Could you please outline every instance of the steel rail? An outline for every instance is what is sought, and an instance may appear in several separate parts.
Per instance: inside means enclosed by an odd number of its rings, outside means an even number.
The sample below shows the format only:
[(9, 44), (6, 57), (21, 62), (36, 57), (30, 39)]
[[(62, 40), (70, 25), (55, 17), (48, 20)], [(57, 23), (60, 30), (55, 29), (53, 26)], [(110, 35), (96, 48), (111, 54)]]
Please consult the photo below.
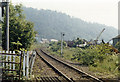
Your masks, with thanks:
[(58, 69), (55, 67), (50, 63), (41, 56), (37, 51), (36, 49), (36, 51), (37, 55), (46, 63), (57, 73), (61, 76), (63, 76), (67, 81), (72, 82), (74, 81), (72, 80), (63, 73)]
[[(79, 73), (83, 74), (84, 76), (84, 77), (93, 79), (94, 80), (98, 82), (103, 82), (103, 81), (87, 73), (82, 71), (83, 70), (80, 70), (64, 62), (58, 59), (57, 59), (54, 57), (50, 55), (49, 55), (46, 53), (41, 49), (39, 50), (44, 54), (57, 61), (61, 63), (74, 70), (78, 72)], [(73, 80), (72, 79), (72, 81), (73, 81)]]

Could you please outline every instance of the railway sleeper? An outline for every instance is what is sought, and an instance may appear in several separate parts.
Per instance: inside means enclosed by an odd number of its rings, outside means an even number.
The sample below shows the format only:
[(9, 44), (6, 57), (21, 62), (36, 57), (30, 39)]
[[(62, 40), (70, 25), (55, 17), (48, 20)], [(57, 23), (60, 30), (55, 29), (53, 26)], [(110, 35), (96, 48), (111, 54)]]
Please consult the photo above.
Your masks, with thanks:
[[(74, 69), (81, 74), (83, 74), (84, 79), (85, 77), (89, 79), (92, 78), (93, 81), (102, 82), (103, 82), (103, 81), (97, 78), (86, 73), (81, 71), (81, 70), (78, 69), (66, 63), (64, 63), (64, 62), (57, 59), (50, 55), (49, 55), (42, 50), (41, 51), (41, 52), (53, 59), (57, 61), (62, 63), (62, 64), (66, 65), (71, 68)], [(84, 75), (85, 75), (85, 76), (84, 77)]]
[(36, 77), (37, 81), (44, 82), (60, 82), (62, 81), (57, 78), (59, 77), (37, 77), (37, 79)]
[(95, 80), (89, 76), (84, 74), (85, 75), (82, 75), (83, 80), (85, 78), (87, 80), (95, 82)]
[[(96, 80), (97, 82), (101, 82), (101, 80), (99, 80), (99, 79), (92, 76), (86, 73), (81, 71), (82, 70), (79, 70), (76, 68), (61, 61), (47, 54), (41, 50), (41, 52), (42, 52), (46, 55), (55, 60), (69, 67), (70, 68), (75, 70), (81, 74), (82, 76), (81, 80), (85, 80), (89, 81), (88, 80), (91, 82), (91, 81), (92, 80), (92, 82), (94, 82)], [(67, 80), (75, 82), (71, 79), (69, 77), (68, 79), (67, 76), (62, 73), (62, 76), (63, 74), (65, 78), (67, 78)], [(58, 68), (56, 71), (55, 68), (52, 66), (51, 66), (55, 71), (59, 73), (59, 72)], [(51, 64), (47, 62), (49, 61), (46, 61), (48, 64)], [(43, 58), (44, 62), (45, 60)], [(93, 78), (91, 79), (89, 78)], [(61, 76), (61, 73), (60, 74)], [(87, 79), (85, 79), (85, 78), (86, 78)], [(94, 81), (93, 80), (94, 78)]]

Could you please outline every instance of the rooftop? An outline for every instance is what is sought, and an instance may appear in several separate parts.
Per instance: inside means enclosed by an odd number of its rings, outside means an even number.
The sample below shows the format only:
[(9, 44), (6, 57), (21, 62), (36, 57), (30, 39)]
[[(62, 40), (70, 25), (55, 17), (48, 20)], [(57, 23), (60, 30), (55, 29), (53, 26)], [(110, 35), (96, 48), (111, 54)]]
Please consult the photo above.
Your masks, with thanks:
[(117, 39), (119, 38), (120, 40), (120, 35), (117, 36), (112, 39), (118, 38)]

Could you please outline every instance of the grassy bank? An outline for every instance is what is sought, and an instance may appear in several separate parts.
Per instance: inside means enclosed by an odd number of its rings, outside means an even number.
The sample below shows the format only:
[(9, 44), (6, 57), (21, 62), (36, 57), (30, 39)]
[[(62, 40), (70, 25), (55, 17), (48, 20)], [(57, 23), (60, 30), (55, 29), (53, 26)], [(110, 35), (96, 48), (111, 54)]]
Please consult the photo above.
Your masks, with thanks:
[[(89, 67), (89, 71), (93, 72), (94, 74), (95, 75), (99, 77), (108, 78), (117, 78), (118, 76), (118, 54), (117, 54), (113, 52), (111, 52), (111, 47), (109, 45), (105, 44), (100, 44), (102, 45), (89, 46), (89, 47), (84, 49), (76, 47), (77, 48), (72, 48), (66, 47), (64, 46), (63, 50), (63, 54), (62, 54), (64, 59), (67, 60), (69, 60), (73, 62), (77, 62), (83, 65), (85, 65)], [(61, 57), (60, 50), (60, 45), (57, 45), (57, 43), (55, 44), (53, 44), (49, 46), (50, 47), (46, 49), (50, 52), (50, 54), (58, 55), (57, 56)]]

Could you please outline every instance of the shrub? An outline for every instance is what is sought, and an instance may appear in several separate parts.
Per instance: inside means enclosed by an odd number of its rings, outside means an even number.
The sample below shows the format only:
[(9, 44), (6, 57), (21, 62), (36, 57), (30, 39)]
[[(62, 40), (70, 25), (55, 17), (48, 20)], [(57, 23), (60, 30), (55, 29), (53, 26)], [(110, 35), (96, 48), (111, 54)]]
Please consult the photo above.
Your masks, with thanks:
[(82, 49), (80, 48), (73, 54), (73, 58), (70, 59), (73, 59), (71, 60), (76, 59), (81, 63), (85, 65), (89, 65), (98, 66), (94, 63), (97, 62), (103, 62), (103, 61), (106, 57), (107, 55), (105, 54), (110, 54), (113, 52), (110, 52), (110, 48), (111, 49), (107, 44), (100, 44), (102, 45), (97, 45), (93, 46), (93, 45), (86, 49)]

